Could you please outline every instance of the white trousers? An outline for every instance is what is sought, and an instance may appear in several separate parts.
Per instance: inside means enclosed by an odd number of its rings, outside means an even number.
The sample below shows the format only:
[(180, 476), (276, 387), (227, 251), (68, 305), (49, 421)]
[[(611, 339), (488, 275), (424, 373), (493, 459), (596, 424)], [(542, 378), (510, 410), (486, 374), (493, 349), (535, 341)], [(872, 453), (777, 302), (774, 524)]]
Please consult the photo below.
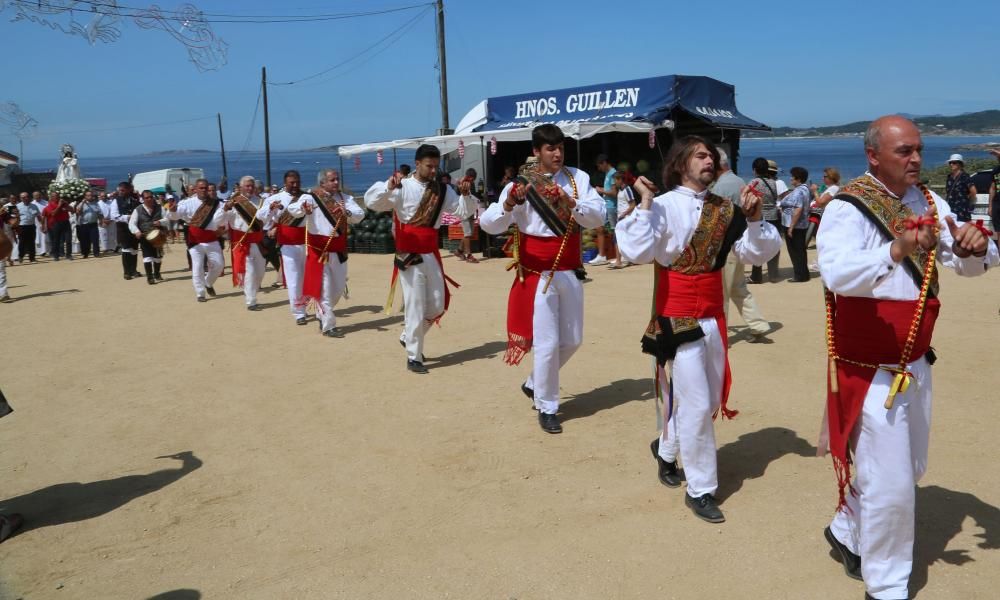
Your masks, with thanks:
[(573, 271), (556, 271), (547, 291), (543, 293), (547, 277), (543, 274), (538, 284), (534, 301), (532, 354), (533, 368), (525, 384), (534, 391), (534, 406), (543, 413), (556, 414), (559, 406), (559, 371), (573, 355), (582, 343), (583, 322), (583, 287)]
[(400, 271), (398, 277), (402, 290), (404, 305), (404, 330), (400, 339), (405, 343), (408, 360), (423, 362), (424, 337), (436, 318), (443, 314), (445, 301), (445, 284), (442, 271), (434, 254), (422, 254), (423, 262), (409, 267), (405, 271)]
[(36, 253), (39, 255), (46, 254), (48, 251), (48, 232), (43, 233), (41, 227), (36, 228)]
[(334, 328), (336, 324), (336, 318), (334, 312), (334, 308), (342, 297), (347, 282), (347, 263), (341, 263), (339, 256), (335, 253), (328, 253), (328, 261), (324, 266), (321, 305), (319, 316), (321, 323), (322, 331), (327, 331)]
[(20, 259), (19, 250), (19, 243), (15, 240), (14, 231), (14, 227), (8, 224), (4, 224), (2, 227), (6, 236), (12, 244), (12, 252), (9, 258), (12, 261)]
[(6, 268), (6, 261), (0, 259), (0, 298), (4, 297), (8, 295), (7, 283)]
[(908, 598), (908, 582), (912, 569), (915, 520), (915, 486), (926, 470), (931, 416), (931, 369), (924, 358), (908, 365), (914, 377), (906, 394), (896, 396), (892, 410), (885, 410), (884, 405), (894, 375), (881, 370), (876, 373), (864, 401), (863, 409), (852, 435), (855, 480), (852, 484), (858, 496), (847, 495), (848, 510), (839, 510), (831, 524), (831, 529), (837, 539), (861, 558), (861, 570), (868, 592), (874, 599)]
[(113, 251), (117, 244), (116, 238), (117, 236), (117, 228), (115, 223), (112, 223), (107, 226), (98, 226), (100, 248), (102, 252), (107, 251)]
[(673, 413), (663, 427), (658, 454), (667, 462), (674, 462), (680, 455), (687, 482), (687, 494), (693, 497), (716, 493), (718, 487), (717, 456), (713, 416), (720, 408), (725, 369), (725, 348), (715, 319), (698, 319), (705, 336), (701, 339), (683, 344), (678, 348), (674, 361), (668, 361), (672, 379)]
[(250, 250), (246, 262), (246, 270), (244, 276), (244, 289), (245, 301), (247, 306), (255, 305), (257, 302), (257, 294), (261, 286), (264, 276), (266, 264), (265, 260), (259, 249), (259, 244), (250, 244)]
[[(213, 242), (195, 244), (188, 250), (192, 261), (192, 278), (196, 296), (205, 297), (207, 287), (213, 287), (224, 267), (224, 259), (221, 248), (218, 242)], [(208, 260), (208, 272), (204, 272), (204, 267), (206, 256)]]
[(305, 254), (305, 244), (301, 245), (281, 245), (280, 250), (282, 261), (282, 267), (288, 294), (292, 315), (296, 319), (306, 317), (306, 307), (301, 302), (304, 272)]
[(736, 260), (731, 252), (724, 267), (723, 278), (724, 303), (727, 323), (729, 322), (729, 301), (731, 300), (736, 307), (752, 334), (764, 334), (771, 330), (769, 322), (762, 316), (747, 285), (744, 265)]

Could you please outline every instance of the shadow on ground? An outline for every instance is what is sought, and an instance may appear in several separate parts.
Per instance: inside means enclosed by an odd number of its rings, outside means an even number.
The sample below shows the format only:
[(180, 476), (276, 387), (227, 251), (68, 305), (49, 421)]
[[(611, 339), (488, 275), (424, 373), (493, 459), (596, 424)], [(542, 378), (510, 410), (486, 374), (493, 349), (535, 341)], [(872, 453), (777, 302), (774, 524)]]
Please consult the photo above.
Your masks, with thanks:
[(644, 401), (651, 399), (654, 395), (653, 379), (621, 379), (587, 392), (571, 396), (564, 402), (560, 404), (559, 412), (561, 421), (566, 421), (591, 416), (603, 410), (607, 410), (635, 400)]

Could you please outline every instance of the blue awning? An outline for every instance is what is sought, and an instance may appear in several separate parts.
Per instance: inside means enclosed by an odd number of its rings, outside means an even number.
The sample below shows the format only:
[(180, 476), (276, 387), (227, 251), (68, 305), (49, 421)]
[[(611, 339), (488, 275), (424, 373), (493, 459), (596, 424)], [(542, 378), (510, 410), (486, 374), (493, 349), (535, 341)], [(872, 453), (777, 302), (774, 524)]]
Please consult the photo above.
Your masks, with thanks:
[(657, 77), (491, 98), (487, 100), (487, 121), (475, 128), (475, 132), (528, 127), (543, 123), (554, 123), (560, 125), (575, 123), (644, 122), (657, 125), (671, 118), (676, 108), (719, 127), (743, 129), (765, 130), (769, 127), (744, 115), (736, 108), (734, 86), (705, 76), (670, 75)]

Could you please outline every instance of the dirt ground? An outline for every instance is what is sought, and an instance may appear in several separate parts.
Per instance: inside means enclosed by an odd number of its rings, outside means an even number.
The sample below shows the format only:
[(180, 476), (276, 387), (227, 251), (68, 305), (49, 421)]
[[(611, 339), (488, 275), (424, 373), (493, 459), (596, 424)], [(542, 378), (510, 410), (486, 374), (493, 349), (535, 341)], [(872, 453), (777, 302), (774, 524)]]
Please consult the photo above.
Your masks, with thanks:
[[(0, 422), (0, 511), (24, 512), (26, 529), (0, 546), (0, 597), (31, 599), (502, 598), (789, 598), (861, 600), (864, 589), (835, 563), (821, 534), (834, 508), (837, 488), (829, 459), (816, 459), (814, 446), (822, 413), (825, 370), (821, 283), (751, 286), (774, 331), (770, 345), (748, 345), (742, 321), (731, 312), (735, 421), (717, 423), (723, 525), (710, 525), (695, 518), (683, 504), (683, 491), (660, 486), (648, 445), (656, 432), (650, 361), (638, 351), (652, 292), (649, 266), (616, 271), (592, 267), (586, 294), (585, 344), (562, 372), (563, 435), (546, 435), (519, 389), (531, 360), (514, 369), (503, 364), (506, 295), (511, 279), (500, 259), (473, 265), (446, 258), (446, 270), (462, 284), (445, 319), (427, 338), (428, 376), (409, 374), (397, 339), (403, 317), (383, 314), (391, 257), (355, 254), (350, 261), (350, 298), (336, 310), (345, 339), (322, 338), (315, 323), (296, 328), (282, 290), (264, 290), (261, 313), (247, 312), (228, 275), (217, 284), (220, 296), (197, 304), (179, 245), (165, 260), (165, 284), (122, 280), (118, 257), (9, 267), (12, 304), (0, 306), (7, 358), (0, 369), (0, 384), (16, 412)], [(993, 272), (975, 281), (942, 275), (944, 309), (936, 331), (935, 405), (930, 470), (918, 489), (918, 535), (911, 590), (921, 598), (996, 598), (1000, 575), (1000, 476), (992, 445), (998, 434), (995, 342), (1000, 338), (1000, 278)]]

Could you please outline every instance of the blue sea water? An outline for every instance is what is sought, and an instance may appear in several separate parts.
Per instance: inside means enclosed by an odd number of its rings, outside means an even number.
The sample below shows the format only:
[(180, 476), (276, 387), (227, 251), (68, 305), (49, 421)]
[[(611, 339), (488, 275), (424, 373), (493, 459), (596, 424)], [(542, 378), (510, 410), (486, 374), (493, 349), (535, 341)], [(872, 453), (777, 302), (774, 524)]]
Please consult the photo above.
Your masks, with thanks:
[[(848, 138), (802, 138), (742, 139), (738, 171), (741, 176), (749, 175), (751, 161), (759, 156), (775, 160), (781, 169), (780, 176), (787, 181), (789, 168), (800, 165), (808, 170), (812, 181), (820, 182), (824, 167), (833, 166), (839, 168), (845, 181), (865, 173), (866, 163), (860, 136)], [(221, 157), (214, 152), (163, 156), (79, 157), (83, 177), (107, 178), (110, 187), (134, 173), (176, 167), (201, 167), (210, 181), (218, 181), (222, 174)], [(289, 169), (300, 170), (304, 187), (312, 185), (320, 168), (341, 168), (340, 156), (334, 151), (318, 152), (272, 152), (271, 164), (272, 181), (280, 185), (282, 174)], [(361, 169), (355, 169), (353, 159), (342, 163), (345, 186), (361, 194), (374, 180), (387, 178), (393, 170), (393, 156), (387, 151), (384, 165), (377, 165), (374, 154), (361, 155)], [(927, 167), (942, 164), (961, 144), (1000, 143), (1000, 136), (925, 136), (924, 162)], [(265, 161), (264, 152), (247, 152), (228, 155), (228, 172), (231, 185), (244, 175), (251, 175), (264, 180)], [(58, 160), (54, 153), (52, 160), (30, 159), (24, 163), (28, 171), (54, 170)], [(412, 151), (401, 151), (397, 157), (397, 163), (412, 162)], [(965, 157), (987, 157), (985, 151), (965, 152)]]

